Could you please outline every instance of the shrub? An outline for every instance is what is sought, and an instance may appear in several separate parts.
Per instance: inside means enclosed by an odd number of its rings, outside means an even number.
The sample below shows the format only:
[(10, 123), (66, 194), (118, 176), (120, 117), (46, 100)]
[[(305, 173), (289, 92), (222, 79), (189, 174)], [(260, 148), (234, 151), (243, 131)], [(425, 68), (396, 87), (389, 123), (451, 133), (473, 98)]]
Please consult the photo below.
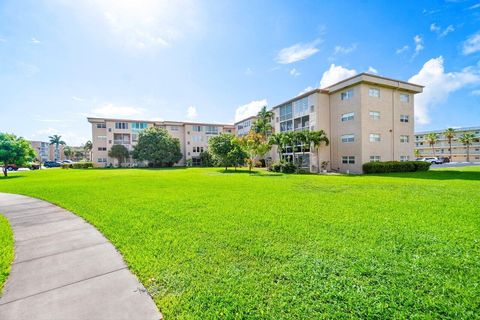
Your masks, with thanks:
[(270, 165), (268, 169), (269, 171), (287, 173), (295, 173), (297, 168), (298, 167), (294, 164), (290, 162), (284, 161), (276, 161)]
[(407, 161), (403, 162), (395, 161), (388, 161), (384, 162), (371, 162), (363, 164), (363, 172), (368, 174), (369, 173), (383, 173), (404, 172), (426, 171), (430, 168), (430, 163), (426, 162), (416, 161)]
[(93, 163), (91, 162), (79, 162), (71, 164), (70, 163), (70, 168), (77, 169), (82, 169), (93, 168)]
[(63, 163), (61, 166), (62, 169), (67, 169), (72, 168), (72, 164), (67, 163)]

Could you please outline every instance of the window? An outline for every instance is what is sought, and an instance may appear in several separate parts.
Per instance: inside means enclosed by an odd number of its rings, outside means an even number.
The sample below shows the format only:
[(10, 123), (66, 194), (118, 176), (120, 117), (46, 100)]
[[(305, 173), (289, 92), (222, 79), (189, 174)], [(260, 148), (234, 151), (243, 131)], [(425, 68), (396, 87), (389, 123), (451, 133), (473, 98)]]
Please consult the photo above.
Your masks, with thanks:
[(308, 130), (309, 128), (309, 117), (308, 115), (300, 118), (295, 119), (294, 122), (294, 129), (295, 131), (299, 131)]
[(200, 153), (204, 151), (203, 147), (193, 147), (193, 152), (196, 153)]
[(280, 109), (280, 121), (283, 121), (288, 120), (292, 118), (292, 105), (290, 102), (289, 104), (281, 106)]
[(369, 141), (372, 142), (379, 142), (381, 141), (380, 136), (380, 134), (375, 133), (371, 133), (369, 136)]
[(343, 122), (351, 120), (354, 120), (354, 112), (352, 112), (343, 114), (342, 113), (341, 120)]
[(296, 117), (300, 117), (305, 115), (308, 114), (308, 97), (305, 97), (301, 99), (293, 102), (294, 115), (295, 119)]
[(310, 108), (310, 112), (313, 113), (315, 111), (314, 106), (315, 105), (311, 105)]
[(134, 122), (132, 123), (131, 124), (132, 130), (141, 130), (146, 129), (148, 125), (146, 124), (148, 123), (140, 122)]
[(409, 122), (409, 116), (407, 115), (401, 115), (400, 118), (400, 122)]
[(280, 125), (280, 130), (281, 132), (290, 131), (292, 130), (293, 124), (292, 120), (288, 120), (288, 121), (281, 122)]
[(353, 90), (351, 89), (341, 93), (341, 100), (348, 100), (352, 98), (353, 96)]
[(400, 101), (406, 103), (410, 102), (409, 101), (409, 94), (403, 93), (401, 93), (400, 96)]
[(100, 140), (106, 140), (107, 137), (103, 135), (101, 135), (96, 137)]
[(344, 143), (350, 142), (354, 142), (355, 140), (355, 136), (352, 134), (345, 134), (347, 135), (342, 135), (341, 137), (341, 141)]
[(115, 129), (128, 129), (128, 123), (124, 122), (116, 122), (115, 125)]
[(97, 123), (97, 128), (106, 128), (106, 124), (104, 123)]
[(409, 136), (407, 135), (400, 135), (400, 142), (403, 143), (408, 143), (409, 141)]
[(342, 156), (342, 163), (345, 164), (355, 164), (355, 156)]
[(379, 120), (380, 118), (380, 112), (376, 111), (370, 111), (369, 114), (370, 119), (375, 120)]
[(380, 156), (370, 156), (370, 162), (380, 162), (380, 158), (381, 160)]
[(107, 158), (99, 158), (98, 157), (97, 162), (102, 163), (106, 163), (107, 162)]
[(114, 134), (114, 144), (130, 144), (130, 134)]
[(192, 138), (192, 142), (202, 142), (203, 138), (202, 136), (197, 135), (193, 135)]
[(205, 133), (208, 134), (218, 134), (219, 132), (218, 127), (214, 126), (205, 126)]
[(192, 160), (192, 166), (201, 166), (201, 159), (199, 158), (194, 158), (190, 159)]
[(379, 97), (380, 95), (380, 90), (377, 88), (369, 88), (369, 96), (374, 97)]
[(106, 151), (107, 150), (106, 147), (98, 147), (98, 151)]
[(202, 126), (196, 125), (194, 126), (192, 126), (192, 131), (195, 132), (201, 132), (202, 130)]
[(400, 160), (401, 162), (408, 161), (409, 161), (409, 156), (400, 156)]

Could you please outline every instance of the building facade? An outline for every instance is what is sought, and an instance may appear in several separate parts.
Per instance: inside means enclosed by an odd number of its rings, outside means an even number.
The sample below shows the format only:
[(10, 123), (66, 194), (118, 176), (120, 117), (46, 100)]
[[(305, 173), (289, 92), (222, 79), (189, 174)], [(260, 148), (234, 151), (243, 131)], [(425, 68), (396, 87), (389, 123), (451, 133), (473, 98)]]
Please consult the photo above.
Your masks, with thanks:
[[(415, 132), (415, 144), (414, 148), (418, 151), (420, 157), (450, 157), (450, 146), (447, 139), (444, 135), (444, 130), (437, 130), (433, 131)], [(458, 137), (466, 133), (473, 134), (478, 139), (480, 139), (480, 126), (476, 127), (467, 127), (455, 129), (455, 137), (452, 141), (452, 162), (467, 162), (467, 147), (458, 141)], [(480, 141), (476, 140), (469, 146), (470, 162), (480, 162)], [(434, 144), (433, 149), (425, 139), (429, 133), (434, 133), (438, 135), (438, 142)]]
[(63, 150), (63, 145), (59, 145), (57, 150), (55, 146), (56, 145), (52, 145), (48, 142), (38, 141), (29, 141), (32, 147), (35, 151), (37, 160), (42, 162), (47, 161), (61, 161), (65, 159), (65, 156)]
[[(318, 172), (320, 164), (324, 161), (328, 162), (327, 168), (332, 171), (362, 173), (362, 164), (371, 161), (405, 161), (413, 159), (414, 115), (414, 95), (423, 91), (422, 86), (369, 74), (362, 73), (323, 89), (317, 89), (310, 91), (278, 105), (273, 108), (275, 132), (281, 132), (311, 130), (324, 130), (330, 141), (329, 146), (323, 146), (318, 151), (310, 150), (304, 156), (297, 151), (295, 156), (304, 158), (297, 162), (312, 172)], [(293, 157), (293, 151), (291, 147), (287, 147), (283, 157)], [(270, 154), (273, 161), (279, 157), (275, 147)]]
[(235, 123), (234, 125), (235, 129), (235, 134), (240, 137), (246, 135), (250, 132), (251, 129), (253, 124), (257, 117), (255, 116), (251, 116), (247, 118)]
[[(133, 120), (98, 118), (87, 118), (92, 126), (92, 141), (93, 145), (92, 154), (92, 161), (96, 167), (103, 167), (109, 165), (118, 165), (117, 160), (109, 157), (108, 153), (112, 146), (116, 144), (124, 145), (129, 151), (133, 151), (133, 147), (137, 142), (140, 131), (152, 127), (164, 128), (172, 137), (179, 139), (181, 151), (183, 158), (175, 165), (184, 166), (191, 160), (192, 165), (201, 165), (200, 154), (208, 148), (208, 139), (221, 133), (234, 133), (234, 126), (227, 124), (195, 123), (185, 122), (163, 121)], [(135, 164), (134, 159), (129, 159), (122, 165), (126, 166)]]

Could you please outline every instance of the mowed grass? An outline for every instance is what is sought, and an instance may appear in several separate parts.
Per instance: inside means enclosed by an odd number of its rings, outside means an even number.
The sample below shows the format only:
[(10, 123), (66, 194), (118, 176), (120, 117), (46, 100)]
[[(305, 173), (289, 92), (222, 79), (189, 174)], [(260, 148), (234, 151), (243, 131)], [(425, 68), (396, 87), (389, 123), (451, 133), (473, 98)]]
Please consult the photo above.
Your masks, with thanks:
[(225, 172), (217, 168), (153, 170), (141, 169), (98, 170), (45, 170), (13, 174), (11, 179), (0, 179), (0, 191), (29, 195), (50, 201), (71, 210), (95, 225), (121, 252), (130, 268), (148, 289), (166, 319), (241, 319), (398, 318), (478, 318), (480, 310), (480, 167), (454, 170), (372, 176), (275, 175), (262, 172), (256, 174)]
[(0, 214), (0, 297), (1, 295), (3, 286), (8, 276), (10, 271), (10, 267), (14, 257), (13, 236), (12, 231), (8, 222), (6, 218)]

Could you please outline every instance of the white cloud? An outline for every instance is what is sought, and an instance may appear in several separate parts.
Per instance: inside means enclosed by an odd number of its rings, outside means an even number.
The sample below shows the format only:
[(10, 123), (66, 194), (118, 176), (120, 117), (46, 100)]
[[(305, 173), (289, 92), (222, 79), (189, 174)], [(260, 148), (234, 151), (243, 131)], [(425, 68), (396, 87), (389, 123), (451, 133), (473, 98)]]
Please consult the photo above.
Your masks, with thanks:
[(284, 64), (288, 64), (299, 61), (303, 60), (317, 53), (319, 49), (315, 47), (322, 42), (320, 38), (308, 43), (298, 43), (289, 47), (281, 49), (278, 54), (276, 58), (277, 63)]
[(198, 115), (197, 110), (195, 106), (189, 106), (187, 109), (187, 119), (192, 120), (196, 118), (197, 118)]
[(444, 67), (444, 60), (442, 56), (431, 59), (425, 63), (420, 71), (407, 81), (425, 86), (423, 93), (416, 95), (415, 100), (415, 117), (419, 124), (428, 124), (430, 121), (429, 112), (432, 107), (446, 101), (451, 93), (464, 87), (470, 84), (480, 83), (480, 75), (478, 67), (468, 67), (458, 72), (445, 72)]
[(348, 69), (341, 66), (336, 66), (335, 64), (331, 64), (329, 69), (323, 73), (320, 83), (320, 88), (324, 88), (336, 83), (340, 81), (353, 76), (357, 74), (357, 71), (353, 69)]
[(419, 35), (415, 35), (413, 39), (415, 44), (415, 51), (413, 57), (415, 57), (420, 51), (424, 49), (423, 40), (423, 38)]
[(368, 73), (377, 74), (378, 74), (378, 70), (374, 68), (371, 66), (369, 66), (368, 71)]
[(248, 76), (253, 74), (253, 70), (249, 67), (245, 70), (244, 74)]
[(469, 10), (480, 8), (480, 3), (478, 3), (476, 4), (471, 6), (467, 9), (471, 9)]
[(261, 100), (255, 100), (250, 102), (250, 103), (237, 107), (235, 113), (235, 122), (241, 121), (242, 120), (251, 116), (257, 115), (257, 114), (261, 109), (263, 106), (267, 106), (267, 101), (268, 100), (265, 99)]
[(471, 94), (476, 96), (480, 96), (480, 91), (478, 88), (477, 90), (473, 90), (471, 93)]
[(313, 86), (309, 86), (307, 87), (303, 90), (298, 93), (297, 96), (299, 96), (307, 92), (314, 90), (316, 88), (311, 87)]
[(184, 37), (190, 33), (198, 32), (202, 29), (200, 4), (193, 0), (179, 0), (175, 1), (161, 0), (95, 0), (73, 1), (57, 1), (61, 4), (70, 8), (83, 19), (87, 19), (100, 32), (106, 31), (108, 36), (113, 40), (128, 48), (141, 49), (170, 46), (174, 42)]
[(55, 135), (55, 134), (60, 135), (62, 140), (66, 142), (67, 145), (72, 146), (79, 146), (87, 141), (91, 139), (91, 137), (87, 137), (72, 131), (62, 131), (55, 128), (49, 127), (50, 128), (41, 129), (30, 135), (30, 140), (38, 140), (48, 142), (48, 136)]
[(462, 51), (464, 55), (466, 55), (474, 53), (480, 51), (480, 32), (477, 33), (472, 35), (463, 43), (463, 49)]
[(94, 116), (101, 117), (111, 118), (118, 117), (132, 117), (141, 116), (145, 114), (145, 109), (137, 107), (129, 106), (119, 106), (112, 103), (107, 103), (95, 108), (91, 112)]
[(399, 54), (400, 54), (408, 50), (409, 48), (409, 46), (408, 45), (404, 45), (403, 47), (396, 50), (396, 53)]
[(75, 101), (82, 102), (86, 101), (85, 99), (80, 97), (74, 96), (72, 96), (72, 99)]
[(292, 68), (289, 73), (291, 73), (289, 74), (295, 77), (299, 76), (301, 73), (299, 72), (294, 68)]
[(433, 22), (430, 26), (430, 30), (438, 35), (438, 37), (443, 37), (452, 32), (456, 30), (455, 29), (453, 25), (448, 25), (442, 32), (442, 28), (436, 24), (434, 23)]
[(344, 47), (339, 45), (335, 46), (333, 54), (335, 55), (342, 54), (348, 54), (356, 50), (357, 46), (357, 44), (352, 44), (352, 45), (348, 47)]
[(31, 38), (31, 43), (34, 44), (40, 44), (41, 42), (41, 41), (34, 37)]

